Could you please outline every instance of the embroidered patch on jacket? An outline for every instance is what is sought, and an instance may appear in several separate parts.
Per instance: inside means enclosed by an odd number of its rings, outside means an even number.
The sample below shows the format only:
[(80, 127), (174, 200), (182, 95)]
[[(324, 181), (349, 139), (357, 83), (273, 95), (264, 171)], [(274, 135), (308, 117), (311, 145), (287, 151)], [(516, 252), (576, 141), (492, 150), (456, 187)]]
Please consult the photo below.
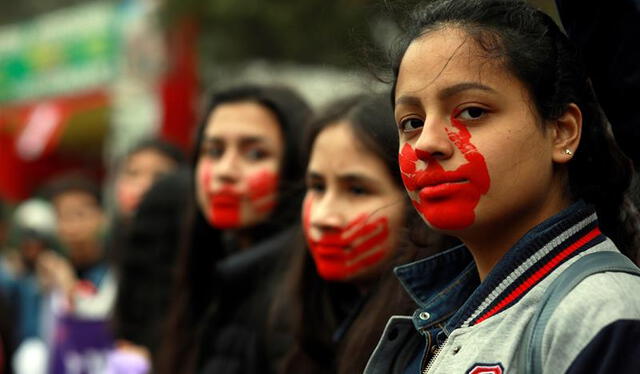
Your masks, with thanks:
[(504, 374), (504, 369), (501, 363), (476, 363), (470, 369), (466, 371), (466, 374)]

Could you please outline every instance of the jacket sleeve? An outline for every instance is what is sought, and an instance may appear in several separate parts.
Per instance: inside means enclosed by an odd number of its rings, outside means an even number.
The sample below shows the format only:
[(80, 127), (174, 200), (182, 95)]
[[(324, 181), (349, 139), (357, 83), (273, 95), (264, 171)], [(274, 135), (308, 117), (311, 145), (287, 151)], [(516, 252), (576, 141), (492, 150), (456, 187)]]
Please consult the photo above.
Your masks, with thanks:
[(634, 146), (640, 138), (640, 108), (637, 104), (638, 92), (640, 92), (640, 49), (638, 45), (640, 33), (640, 0), (628, 0), (602, 1), (586, 3), (578, 0), (555, 0), (564, 27), (569, 37), (578, 47), (583, 55), (598, 98), (612, 126), (617, 141), (627, 155), (633, 159), (637, 169), (640, 165), (640, 147)]
[(618, 320), (604, 327), (581, 351), (571, 364), (566, 373), (569, 374), (586, 373), (601, 374), (609, 373), (624, 374), (640, 373), (640, 320)]

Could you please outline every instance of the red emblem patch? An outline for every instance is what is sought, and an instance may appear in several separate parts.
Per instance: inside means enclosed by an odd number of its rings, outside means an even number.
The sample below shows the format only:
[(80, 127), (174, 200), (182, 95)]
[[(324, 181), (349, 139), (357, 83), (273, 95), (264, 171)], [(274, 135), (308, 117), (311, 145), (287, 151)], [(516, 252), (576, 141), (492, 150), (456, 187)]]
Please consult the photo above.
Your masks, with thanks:
[(470, 369), (465, 374), (504, 374), (504, 369), (501, 363), (493, 363), (489, 364), (477, 363)]

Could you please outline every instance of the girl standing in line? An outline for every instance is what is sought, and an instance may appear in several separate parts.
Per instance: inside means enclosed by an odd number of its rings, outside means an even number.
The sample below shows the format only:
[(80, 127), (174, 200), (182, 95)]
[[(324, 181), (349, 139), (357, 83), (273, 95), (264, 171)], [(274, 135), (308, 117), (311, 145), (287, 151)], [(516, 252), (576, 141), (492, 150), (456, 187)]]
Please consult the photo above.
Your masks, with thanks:
[[(282, 373), (356, 373), (362, 371), (387, 319), (394, 313), (410, 311), (410, 304), (391, 275), (393, 265), (409, 262), (438, 247), (440, 236), (433, 233), (427, 233), (405, 195), (394, 152), (398, 140), (388, 99), (382, 95), (367, 95), (338, 100), (321, 112), (311, 123), (306, 147), (309, 151), (306, 178), (307, 189), (302, 215), (305, 243), (297, 248), (287, 274), (280, 315), (291, 319), (294, 341), (285, 358)], [(414, 236), (424, 247), (406, 246), (403, 239), (408, 234), (405, 225), (419, 224)]]
[(266, 351), (265, 326), (274, 285), (282, 270), (279, 266), (295, 230), (302, 194), (303, 167), (299, 156), (301, 135), (310, 110), (305, 101), (290, 89), (282, 87), (248, 85), (217, 92), (211, 99), (206, 119), (198, 131), (192, 162), (192, 183), (194, 206), (184, 248), (180, 254), (178, 275), (173, 306), (170, 315), (169, 328), (156, 364), (159, 373), (262, 373), (268, 370), (269, 364)]
[[(517, 354), (527, 325), (548, 285), (576, 259), (595, 252), (620, 251), (632, 258), (637, 251), (637, 214), (626, 195), (632, 173), (631, 165), (613, 139), (576, 51), (551, 18), (522, 1), (491, 0), (463, 1), (444, 0), (432, 2), (416, 11), (408, 38), (396, 63), (392, 101), (400, 138), (399, 164), (407, 193), (428, 226), (459, 238), (465, 245), (396, 270), (408, 291), (420, 302), (412, 321), (426, 342), (405, 371), (432, 373), (494, 373), (517, 372), (521, 364)], [(542, 341), (542, 365), (544, 373), (634, 373), (640, 371), (640, 278), (622, 272), (606, 272), (590, 276), (572, 289), (552, 315)], [(369, 363), (367, 373), (388, 371), (393, 353), (387, 330)], [(444, 302), (456, 306), (454, 315), (445, 317), (433, 312)], [(437, 275), (430, 270), (436, 261), (458, 258), (435, 268)], [(406, 282), (410, 271), (417, 282)]]

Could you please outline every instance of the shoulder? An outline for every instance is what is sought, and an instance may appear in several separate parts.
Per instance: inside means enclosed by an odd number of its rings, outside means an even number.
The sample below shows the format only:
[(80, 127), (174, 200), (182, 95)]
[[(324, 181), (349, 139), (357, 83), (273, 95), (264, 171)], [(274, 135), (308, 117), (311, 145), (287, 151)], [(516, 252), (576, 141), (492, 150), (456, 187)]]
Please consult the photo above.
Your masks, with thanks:
[[(543, 342), (544, 367), (556, 371), (562, 368), (561, 372), (578, 366), (585, 370), (588, 358), (589, 372), (608, 372), (614, 368), (610, 367), (603, 371), (595, 370), (595, 366), (604, 364), (602, 359), (616, 357), (626, 351), (619, 349), (632, 341), (637, 342), (630, 346), (639, 351), (635, 355), (639, 358), (637, 366), (626, 359), (610, 361), (632, 365), (632, 372), (640, 372), (640, 345), (636, 344), (640, 339), (640, 277), (620, 272), (608, 272), (593, 275), (585, 279), (572, 290), (553, 313), (548, 324)], [(615, 368), (614, 372), (625, 373), (626, 371)]]
[(606, 272), (592, 275), (583, 280), (567, 295), (551, 318), (564, 318), (564, 315), (579, 315), (592, 317), (591, 323), (606, 323), (610, 320), (624, 318), (633, 318), (640, 319), (640, 276), (619, 272)]

